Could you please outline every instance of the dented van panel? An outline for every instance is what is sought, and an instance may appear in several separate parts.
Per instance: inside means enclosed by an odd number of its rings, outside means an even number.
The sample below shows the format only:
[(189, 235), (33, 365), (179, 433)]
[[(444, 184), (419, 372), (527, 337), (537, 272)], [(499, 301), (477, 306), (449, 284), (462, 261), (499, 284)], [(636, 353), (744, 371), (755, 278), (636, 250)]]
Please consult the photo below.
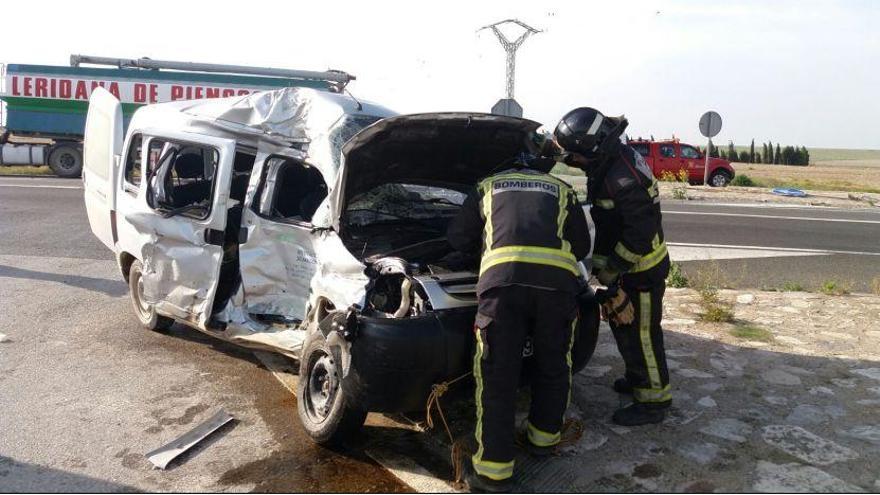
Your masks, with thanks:
[[(136, 314), (143, 325), (155, 330), (176, 320), (223, 340), (247, 347), (274, 351), (299, 360), (307, 384), (312, 373), (337, 365), (329, 387), (344, 389), (347, 406), (372, 411), (404, 411), (422, 407), (432, 385), (463, 374), (469, 368), (473, 347), (472, 327), (476, 309), (477, 255), (457, 252), (446, 241), (446, 228), (477, 181), (514, 156), (535, 151), (532, 136), (540, 124), (528, 120), (476, 113), (447, 113), (398, 116), (386, 108), (347, 96), (302, 88), (289, 88), (234, 98), (175, 102), (142, 107), (133, 115), (123, 146), (113, 136), (94, 141), (114, 151), (112, 158), (98, 152), (86, 168), (85, 196), (95, 234), (116, 252), (122, 272), (129, 280)], [(115, 111), (113, 97), (99, 88), (91, 99), (100, 120)], [(321, 421), (313, 422), (302, 409), (299, 414), (310, 435), (322, 442)], [(339, 400), (337, 393), (321, 385), (300, 393), (329, 393), (324, 400)], [(582, 319), (593, 335), (599, 327), (597, 317)]]

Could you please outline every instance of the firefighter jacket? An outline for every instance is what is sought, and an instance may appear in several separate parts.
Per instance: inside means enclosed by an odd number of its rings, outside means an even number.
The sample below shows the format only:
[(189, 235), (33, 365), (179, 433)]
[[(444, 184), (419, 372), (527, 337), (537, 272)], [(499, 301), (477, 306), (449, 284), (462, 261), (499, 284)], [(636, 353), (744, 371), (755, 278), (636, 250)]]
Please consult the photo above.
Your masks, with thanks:
[(478, 295), (491, 288), (510, 285), (522, 285), (545, 289), (573, 292), (579, 291), (578, 278), (581, 274), (577, 263), (588, 254), (590, 245), (589, 232), (584, 212), (571, 186), (551, 175), (528, 168), (512, 168), (486, 178), (478, 184), (476, 190), (467, 197), (458, 215), (450, 224), (448, 230), (448, 241), (455, 249), (467, 253), (476, 253), (482, 248), (479, 280), (477, 286)]
[(645, 278), (647, 282), (662, 282), (668, 271), (669, 263), (662, 225), (659, 191), (651, 170), (641, 155), (630, 147), (621, 144), (602, 168), (588, 178), (588, 198), (592, 203), (591, 214), (596, 230), (596, 242), (592, 259), (594, 272), (606, 268), (632, 277)]

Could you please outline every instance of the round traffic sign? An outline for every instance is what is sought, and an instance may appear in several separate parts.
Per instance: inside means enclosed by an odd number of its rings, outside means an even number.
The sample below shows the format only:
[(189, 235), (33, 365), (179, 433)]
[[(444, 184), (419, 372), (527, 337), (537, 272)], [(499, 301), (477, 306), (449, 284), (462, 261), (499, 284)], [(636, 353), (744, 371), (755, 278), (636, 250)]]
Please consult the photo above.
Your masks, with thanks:
[(720, 115), (714, 111), (705, 112), (700, 119), (699, 124), (700, 131), (703, 136), (710, 138), (714, 137), (720, 132), (722, 125), (722, 120)]

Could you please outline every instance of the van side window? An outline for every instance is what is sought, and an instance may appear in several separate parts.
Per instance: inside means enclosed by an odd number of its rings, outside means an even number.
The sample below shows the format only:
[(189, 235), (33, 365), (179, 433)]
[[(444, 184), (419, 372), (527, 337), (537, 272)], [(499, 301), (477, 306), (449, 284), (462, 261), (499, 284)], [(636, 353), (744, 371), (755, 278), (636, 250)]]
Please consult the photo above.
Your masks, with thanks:
[(141, 175), (142, 171), (141, 162), (143, 138), (142, 134), (134, 134), (130, 142), (126, 159), (124, 174), (125, 185), (133, 186), (135, 190), (141, 185)]
[(279, 220), (310, 224), (318, 207), (326, 197), (328, 193), (327, 186), (321, 174), (317, 169), (299, 161), (280, 157), (271, 157), (267, 159), (266, 175), (258, 191), (259, 204), (259, 213), (264, 216)]
[(215, 148), (154, 138), (148, 144), (147, 168), (150, 191), (148, 200), (151, 207), (158, 210), (178, 212), (182, 215), (200, 219), (207, 218), (210, 212), (213, 192), (219, 158), (219, 153)]
[(667, 158), (675, 158), (676, 156), (673, 144), (661, 144), (659, 150), (661, 156)]

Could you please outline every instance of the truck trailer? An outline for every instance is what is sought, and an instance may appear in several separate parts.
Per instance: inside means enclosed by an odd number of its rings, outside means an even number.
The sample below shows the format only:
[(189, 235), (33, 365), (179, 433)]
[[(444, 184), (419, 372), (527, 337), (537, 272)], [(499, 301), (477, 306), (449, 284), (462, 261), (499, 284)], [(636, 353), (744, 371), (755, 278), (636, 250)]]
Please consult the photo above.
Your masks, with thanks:
[(154, 60), (148, 58), (130, 59), (72, 55), (69, 66), (54, 66), (23, 64), (0, 64), (0, 165), (48, 165), (55, 174), (61, 177), (80, 177), (83, 164), (83, 137), (89, 97), (97, 87), (104, 88), (121, 102), (125, 127), (137, 108), (148, 104), (247, 95), (259, 91), (291, 87), (307, 87), (330, 92), (341, 92), (354, 76), (338, 70), (312, 71)]

